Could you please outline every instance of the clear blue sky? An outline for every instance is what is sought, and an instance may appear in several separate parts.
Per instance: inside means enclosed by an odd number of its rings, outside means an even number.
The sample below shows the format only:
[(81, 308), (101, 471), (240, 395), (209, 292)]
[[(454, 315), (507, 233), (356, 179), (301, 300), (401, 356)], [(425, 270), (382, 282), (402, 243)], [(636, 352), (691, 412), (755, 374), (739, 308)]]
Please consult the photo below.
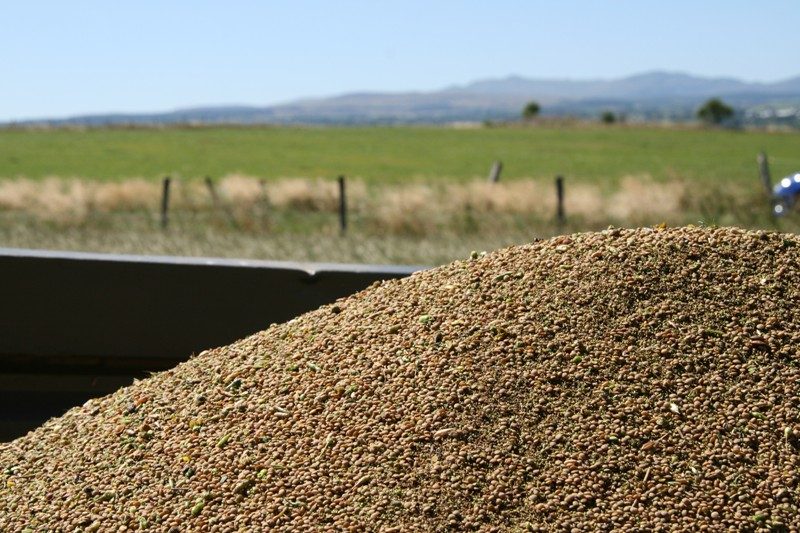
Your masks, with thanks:
[(142, 112), (211, 104), (268, 104), (311, 96), (324, 96), (353, 91), (429, 90), (477, 79), (517, 74), (529, 77), (610, 78), (658, 69), (712, 76), (731, 76), (753, 81), (774, 81), (800, 74), (800, 0), (683, 0), (566, 0), (560, 1), (488, 0), (257, 1), (149, 0), (127, 1), (1, 0), (0, 15), (0, 120), (73, 115), (94, 112)]

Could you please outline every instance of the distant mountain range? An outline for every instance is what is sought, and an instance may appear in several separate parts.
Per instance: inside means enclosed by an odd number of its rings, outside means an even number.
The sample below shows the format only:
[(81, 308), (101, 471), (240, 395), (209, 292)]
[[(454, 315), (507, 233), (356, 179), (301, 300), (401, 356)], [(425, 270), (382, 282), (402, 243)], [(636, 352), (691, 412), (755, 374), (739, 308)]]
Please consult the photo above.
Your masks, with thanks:
[(95, 125), (195, 123), (206, 124), (309, 124), (442, 123), (466, 121), (500, 121), (518, 118), (525, 103), (532, 100), (539, 102), (544, 116), (596, 117), (600, 112), (607, 110), (624, 115), (631, 120), (671, 119), (684, 120), (692, 118), (698, 105), (710, 97), (720, 97), (738, 110), (739, 120), (746, 122), (781, 121), (800, 126), (800, 76), (774, 83), (751, 83), (731, 78), (708, 78), (679, 73), (656, 71), (613, 80), (531, 79), (517, 76), (484, 80), (431, 92), (383, 93), (354, 93), (326, 98), (308, 99), (272, 106), (211, 106), (148, 114), (102, 114), (22, 122), (27, 125)]

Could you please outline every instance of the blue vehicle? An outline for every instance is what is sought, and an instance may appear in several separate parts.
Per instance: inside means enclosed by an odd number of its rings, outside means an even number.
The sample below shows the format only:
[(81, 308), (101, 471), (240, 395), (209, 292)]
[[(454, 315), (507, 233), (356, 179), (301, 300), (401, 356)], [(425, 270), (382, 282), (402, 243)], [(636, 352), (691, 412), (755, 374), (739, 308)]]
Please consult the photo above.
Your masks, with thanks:
[(772, 214), (778, 218), (787, 214), (791, 211), (800, 195), (800, 172), (789, 175), (781, 179), (778, 183), (773, 186), (772, 184), (768, 160), (766, 153), (762, 151), (758, 155), (757, 159), (761, 180), (772, 206)]
[(782, 216), (788, 213), (794, 205), (800, 193), (800, 172), (782, 178), (772, 189), (773, 203), (773, 214), (776, 216)]

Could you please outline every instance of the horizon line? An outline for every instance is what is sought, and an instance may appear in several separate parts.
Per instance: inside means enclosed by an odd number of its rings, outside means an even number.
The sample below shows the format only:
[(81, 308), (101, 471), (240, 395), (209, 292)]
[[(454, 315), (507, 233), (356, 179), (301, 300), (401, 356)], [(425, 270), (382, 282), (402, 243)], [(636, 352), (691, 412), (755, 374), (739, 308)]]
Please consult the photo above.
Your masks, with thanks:
[(494, 81), (512, 80), (586, 83), (619, 81), (642, 76), (661, 74), (683, 76), (706, 80), (731, 80), (747, 84), (771, 85), (785, 82), (800, 78), (800, 74), (789, 75), (770, 81), (747, 79), (731, 75), (709, 75), (697, 74), (684, 70), (674, 70), (662, 68), (655, 68), (614, 77), (539, 77), (513, 73), (502, 76), (480, 78), (431, 89), (397, 90), (354, 90), (330, 94), (309, 95), (259, 104), (247, 103), (188, 104), (167, 109), (131, 111), (90, 111), (71, 113), (66, 115), (0, 119), (0, 125), (5, 126), (30, 122), (67, 121), (107, 116), (131, 117), (145, 115), (161, 115), (207, 109), (236, 108), (262, 109), (318, 100), (334, 99), (348, 96), (369, 95), (399, 95), (428, 94), (463, 89), (476, 84)]

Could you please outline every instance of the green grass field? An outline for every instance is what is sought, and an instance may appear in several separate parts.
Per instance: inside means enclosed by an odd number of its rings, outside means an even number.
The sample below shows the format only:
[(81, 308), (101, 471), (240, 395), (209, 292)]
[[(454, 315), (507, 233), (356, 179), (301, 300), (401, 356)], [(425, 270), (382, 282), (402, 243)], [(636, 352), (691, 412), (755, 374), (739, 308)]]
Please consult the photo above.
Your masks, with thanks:
[[(0, 246), (153, 254), (194, 255), (351, 262), (439, 264), (468, 255), (470, 250), (488, 250), (558, 233), (601, 229), (609, 225), (713, 224), (800, 231), (800, 214), (774, 220), (757, 174), (756, 154), (763, 149), (769, 154), (774, 180), (800, 169), (800, 134), (794, 133), (587, 125), (570, 126), (507, 127), (473, 129), (388, 127), (330, 128), (205, 128), (50, 130), (0, 130)], [(338, 196), (332, 177), (347, 174), (351, 224), (347, 235), (339, 235), (337, 223)], [(182, 178), (174, 184), (168, 231), (159, 224), (160, 180), (165, 174)], [(555, 223), (554, 175), (566, 176), (566, 224)], [(500, 185), (485, 183), (492, 161), (499, 159), (505, 164)], [(223, 207), (214, 202), (200, 177), (215, 178)]]
[(743, 184), (757, 179), (755, 157), (762, 148), (768, 152), (775, 177), (800, 170), (800, 135), (793, 133), (661, 128), (654, 127), (544, 126), (531, 128), (487, 128), (473, 129), (386, 127), (332, 128), (205, 128), (50, 130), (0, 130), (0, 178), (58, 176), (110, 180), (134, 177), (155, 178), (172, 173), (188, 178), (239, 173), (271, 179), (285, 177), (332, 177), (338, 174), (363, 178), (366, 182), (388, 183), (428, 179), (467, 180), (486, 175), (493, 159), (504, 161), (503, 180), (526, 177), (542, 178), (562, 174), (573, 180), (613, 184), (625, 175), (649, 175), (658, 181), (679, 179), (697, 183), (730, 180)]

